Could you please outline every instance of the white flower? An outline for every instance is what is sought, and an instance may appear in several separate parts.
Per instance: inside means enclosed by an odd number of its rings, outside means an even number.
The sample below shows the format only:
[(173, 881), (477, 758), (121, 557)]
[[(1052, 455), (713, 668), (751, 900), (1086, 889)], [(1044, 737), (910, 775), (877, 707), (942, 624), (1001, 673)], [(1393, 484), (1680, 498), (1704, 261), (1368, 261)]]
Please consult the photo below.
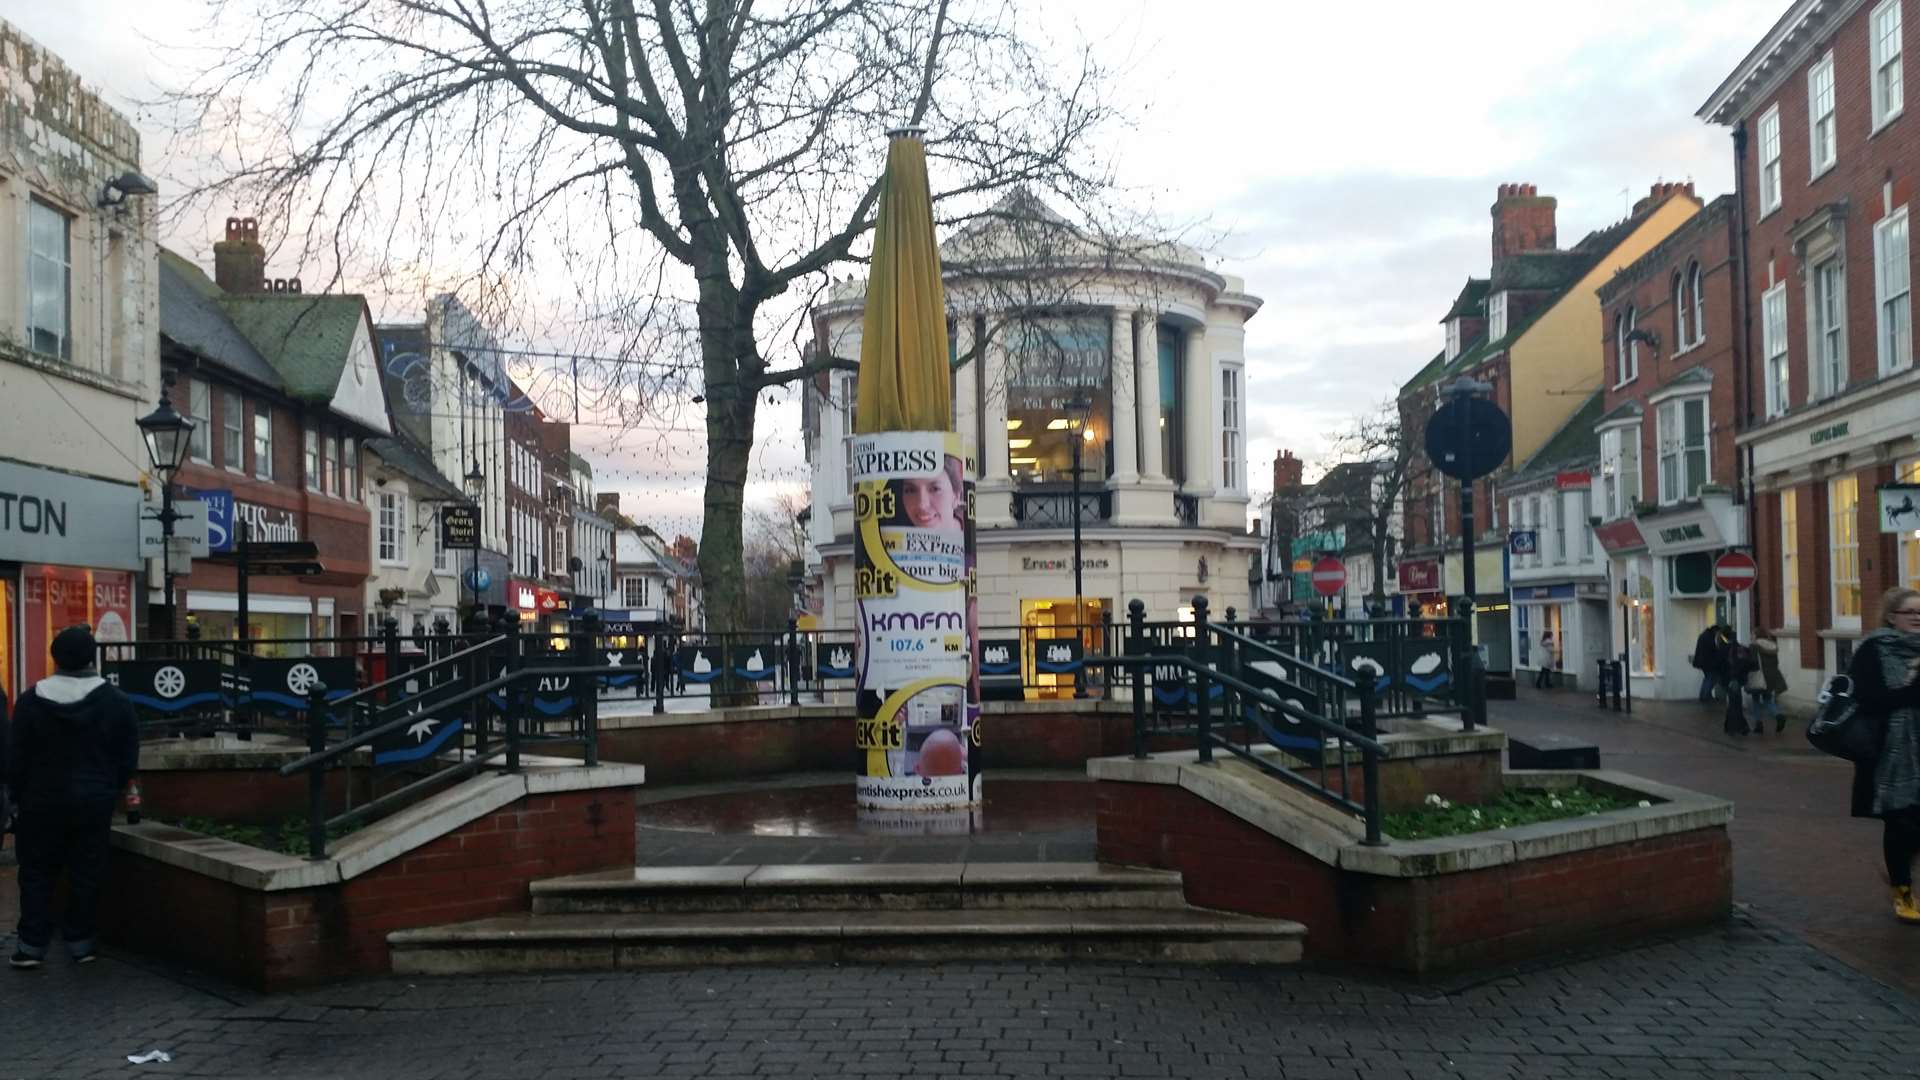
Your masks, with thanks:
[(1555, 797), (1550, 799), (1550, 806), (1554, 809), (1564, 809), (1564, 803), (1559, 798)]
[(1482, 812), (1478, 809), (1473, 809), (1471, 812), (1471, 817), (1475, 822), (1482, 820)]
[(1641, 808), (1648, 808), (1652, 805), (1650, 801), (1642, 799), (1638, 802), (1637, 806)]
[(1444, 802), (1438, 794), (1429, 794), (1425, 799), (1425, 804), (1432, 807), (1441, 807)]

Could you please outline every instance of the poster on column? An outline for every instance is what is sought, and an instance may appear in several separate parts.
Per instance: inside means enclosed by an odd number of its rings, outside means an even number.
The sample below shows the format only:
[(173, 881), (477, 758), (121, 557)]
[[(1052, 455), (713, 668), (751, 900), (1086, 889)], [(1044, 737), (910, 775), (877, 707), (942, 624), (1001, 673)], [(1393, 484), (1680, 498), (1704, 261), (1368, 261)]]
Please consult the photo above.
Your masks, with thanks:
[(972, 463), (958, 434), (938, 432), (889, 432), (854, 437), (857, 671), (856, 742), (863, 764), (856, 781), (858, 804), (873, 809), (948, 809), (978, 803), (982, 792), (979, 754), (979, 680), (974, 658), (977, 648)]

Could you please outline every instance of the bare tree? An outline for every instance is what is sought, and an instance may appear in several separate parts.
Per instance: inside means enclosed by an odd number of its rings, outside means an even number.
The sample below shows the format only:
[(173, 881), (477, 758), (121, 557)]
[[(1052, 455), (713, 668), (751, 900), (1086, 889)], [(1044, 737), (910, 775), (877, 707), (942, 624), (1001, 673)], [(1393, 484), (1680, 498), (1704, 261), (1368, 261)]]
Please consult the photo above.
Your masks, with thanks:
[(1410, 475), (1422, 433), (1409, 428), (1395, 399), (1391, 399), (1355, 418), (1335, 439), (1331, 461), (1370, 465), (1366, 482), (1346, 485), (1338, 495), (1340, 520), (1360, 525), (1372, 553), (1373, 578), (1369, 595), (1369, 606), (1384, 606), (1386, 594), (1386, 566), (1402, 546), (1405, 515), (1420, 512), (1406, 505)]
[(204, 74), (170, 98), (195, 146), (224, 149), (222, 169), (188, 194), (188, 207), (243, 200), (287, 227), (300, 259), (331, 258), (338, 278), (369, 272), (388, 285), (417, 288), (449, 256), (469, 267), (460, 292), (474, 309), (602, 343), (573, 392), (591, 391), (625, 423), (676, 422), (682, 410), (704, 411), (707, 465), (699, 562), (709, 607), (724, 630), (743, 608), (742, 506), (762, 393), (840, 361), (828, 352), (780, 366), (763, 343), (809, 340), (800, 293), (824, 291), (829, 268), (857, 257), (876, 205), (886, 129), (903, 123), (926, 126), (938, 216), (951, 223), (985, 210), (1005, 188), (1030, 187), (1077, 207), (1099, 206), (1111, 174), (1089, 153), (1096, 134), (1114, 118), (1104, 90), (1108, 75), (1084, 48), (1064, 57), (1014, 0), (524, 0), (508, 5), (462, 0), (207, 0), (221, 46)]

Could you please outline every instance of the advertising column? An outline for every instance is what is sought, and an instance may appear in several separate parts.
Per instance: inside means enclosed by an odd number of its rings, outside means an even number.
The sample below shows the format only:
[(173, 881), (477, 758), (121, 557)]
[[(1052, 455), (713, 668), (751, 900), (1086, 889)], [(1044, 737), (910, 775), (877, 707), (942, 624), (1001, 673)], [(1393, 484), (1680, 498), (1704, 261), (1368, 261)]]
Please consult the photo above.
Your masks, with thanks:
[(972, 582), (974, 574), (971, 471), (958, 434), (930, 432), (890, 432), (854, 438), (856, 627), (859, 656), (856, 738), (866, 766), (857, 780), (858, 803), (867, 808), (952, 808), (977, 802), (981, 796), (978, 763), (972, 751), (980, 692), (972, 659), (975, 651)]

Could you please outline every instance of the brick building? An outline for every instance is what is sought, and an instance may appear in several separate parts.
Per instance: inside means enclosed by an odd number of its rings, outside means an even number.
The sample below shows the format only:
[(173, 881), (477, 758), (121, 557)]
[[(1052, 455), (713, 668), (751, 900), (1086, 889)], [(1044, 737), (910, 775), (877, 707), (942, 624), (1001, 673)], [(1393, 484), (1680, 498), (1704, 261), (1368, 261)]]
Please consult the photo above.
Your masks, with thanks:
[(1736, 259), (1739, 220), (1735, 197), (1722, 195), (1599, 289), (1607, 358), (1599, 436), (1599, 470), (1589, 496), (1614, 585), (1611, 653), (1625, 652), (1637, 697), (1685, 698), (1697, 694), (1700, 678), (1688, 663), (1697, 634), (1716, 622), (1738, 626), (1746, 635), (1749, 611), (1714, 585), (1712, 565), (1722, 552), (1749, 544), (1749, 518), (1735, 440), (1743, 415), (1739, 405), (1747, 374), (1744, 305)]
[(1845, 667), (1858, 637), (1878, 624), (1878, 598), (1888, 586), (1920, 583), (1920, 538), (1909, 525), (1883, 532), (1876, 489), (1899, 482), (1920, 484), (1920, 372), (1913, 363), (1909, 211), (1920, 150), (1913, 121), (1904, 120), (1905, 42), (1915, 0), (1796, 0), (1702, 106), (1700, 117), (1733, 129), (1738, 201), (1748, 240), (1744, 258), (1753, 356), (1735, 404), (1748, 423), (1738, 439), (1753, 494), (1760, 625), (1778, 630), (1791, 696), (1805, 701), (1817, 691), (1821, 675)]

